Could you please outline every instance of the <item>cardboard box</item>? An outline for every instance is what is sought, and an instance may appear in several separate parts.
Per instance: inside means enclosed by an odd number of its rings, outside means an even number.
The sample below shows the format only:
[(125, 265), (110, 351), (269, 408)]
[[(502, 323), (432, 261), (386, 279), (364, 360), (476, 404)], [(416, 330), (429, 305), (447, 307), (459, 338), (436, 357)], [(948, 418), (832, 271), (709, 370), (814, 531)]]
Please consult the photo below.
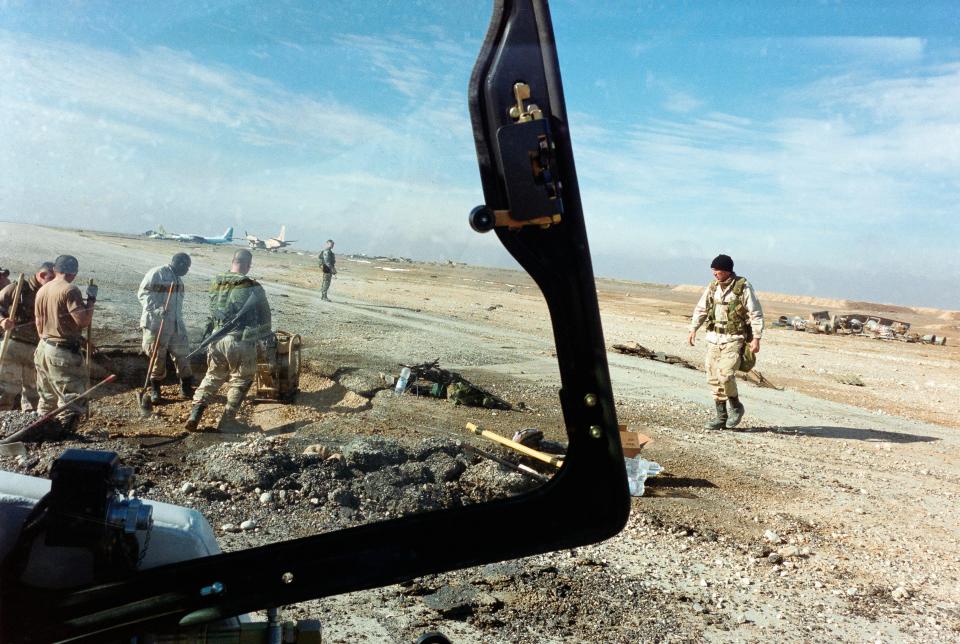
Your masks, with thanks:
[(620, 426), (620, 438), (624, 456), (630, 458), (637, 456), (647, 444), (652, 443), (652, 438), (641, 433), (637, 432), (631, 432), (627, 430), (626, 426)]

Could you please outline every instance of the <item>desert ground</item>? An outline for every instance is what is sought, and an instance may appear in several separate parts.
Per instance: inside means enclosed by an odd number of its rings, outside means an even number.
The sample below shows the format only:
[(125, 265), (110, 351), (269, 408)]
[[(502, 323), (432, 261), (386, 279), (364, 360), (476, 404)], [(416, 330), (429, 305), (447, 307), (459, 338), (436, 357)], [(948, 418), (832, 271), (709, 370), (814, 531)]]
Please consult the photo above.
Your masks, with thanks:
[[(619, 422), (654, 439), (642, 454), (665, 469), (633, 503), (627, 528), (606, 542), (283, 608), (284, 617), (322, 619), (325, 642), (409, 642), (434, 629), (459, 642), (810, 641), (946, 642), (960, 640), (960, 438), (960, 312), (765, 293), (762, 275), (747, 275), (759, 290), (767, 323), (757, 368), (774, 388), (742, 382), (741, 395), (748, 413), (737, 431), (704, 430), (713, 409), (703, 371), (608, 351)], [(27, 456), (0, 458), (0, 468), (41, 477), (66, 445), (115, 450), (138, 469), (143, 497), (194, 507), (206, 515), (227, 551), (389, 516), (404, 504), (382, 503), (375, 485), (353, 498), (304, 473), (317, 464), (302, 455), (306, 446), (322, 444), (332, 452), (389, 444), (415, 465), (417, 445), (451, 445), (460, 440), (495, 449), (462, 431), (468, 420), (509, 437), (517, 428), (537, 427), (555, 444), (566, 441), (556, 393), (559, 382), (550, 321), (538, 289), (522, 271), (340, 255), (329, 303), (320, 303), (315, 254), (256, 252), (251, 275), (263, 282), (274, 311), (274, 328), (303, 335), (305, 362), (300, 394), (292, 404), (246, 404), (241, 416), (245, 430), (223, 434), (205, 431), (179, 439), (190, 404), (177, 398), (173, 379), (164, 391), (169, 400), (143, 420), (132, 392), (142, 381), (146, 357), (133, 358), (139, 344), (137, 286), (144, 272), (181, 250), (193, 255), (185, 314), (196, 342), (206, 315), (206, 287), (211, 276), (227, 267), (234, 247), (197, 246), (104, 233), (0, 223), (0, 264), (16, 272), (61, 252), (80, 258), (80, 284), (93, 277), (100, 286), (94, 333), (96, 346), (128, 349), (126, 358), (98, 362), (98, 375), (121, 365), (126, 371), (95, 403), (78, 436), (29, 446)], [(694, 348), (686, 345), (686, 325), (702, 286), (671, 286), (599, 278), (597, 286), (607, 345), (631, 341), (700, 365), (705, 349), (702, 331)], [(513, 412), (454, 406), (444, 400), (393, 395), (379, 376), (432, 359), (517, 405)], [(864, 312), (911, 322), (913, 332), (948, 336), (946, 347), (804, 332), (770, 327), (775, 319), (826, 309), (834, 313)], [(492, 465), (447, 450), (447, 457), (466, 463), (436, 502), (473, 502), (523, 489), (523, 484)], [(240, 468), (211, 466), (215, 462), (274, 466), (273, 474), (230, 479)], [(368, 483), (385, 472), (369, 466)], [(215, 405), (204, 428), (215, 423)]]

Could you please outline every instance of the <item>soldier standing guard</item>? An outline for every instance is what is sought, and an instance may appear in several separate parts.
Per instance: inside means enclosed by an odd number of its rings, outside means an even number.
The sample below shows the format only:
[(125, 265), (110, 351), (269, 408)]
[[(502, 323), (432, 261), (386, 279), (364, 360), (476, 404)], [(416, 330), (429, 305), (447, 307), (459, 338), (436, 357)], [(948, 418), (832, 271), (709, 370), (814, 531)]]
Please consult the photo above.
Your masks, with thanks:
[(37, 378), (34, 356), (39, 341), (34, 310), (36, 295), (41, 286), (54, 279), (54, 264), (50, 262), (41, 262), (37, 267), (36, 273), (25, 280), (20, 295), (15, 318), (10, 318), (16, 284), (9, 284), (0, 291), (0, 330), (12, 332), (3, 363), (0, 367), (0, 411), (13, 410), (16, 397), (19, 393), (21, 410), (25, 412), (35, 411), (38, 405)]
[[(760, 341), (764, 327), (762, 308), (751, 285), (746, 278), (738, 276), (733, 271), (734, 264), (731, 257), (721, 254), (716, 257), (711, 264), (714, 279), (706, 288), (694, 310), (689, 331), (688, 342), (693, 347), (697, 329), (706, 321), (707, 337), (706, 369), (709, 383), (712, 387), (717, 417), (704, 427), (715, 430), (736, 427), (743, 418), (744, 408), (739, 399), (735, 373), (741, 362), (742, 352), (746, 343), (754, 354), (760, 352)], [(728, 401), (730, 406), (729, 417), (727, 407)]]
[[(140, 324), (143, 333), (142, 348), (149, 358), (156, 344), (157, 353), (150, 378), (151, 385), (150, 402), (155, 405), (161, 401), (161, 384), (166, 376), (167, 353), (171, 356), (179, 378), (181, 395), (189, 400), (193, 395), (193, 377), (189, 362), (186, 358), (188, 351), (188, 337), (183, 317), (184, 285), (181, 278), (187, 274), (191, 265), (191, 257), (185, 253), (175, 253), (168, 265), (155, 267), (146, 273), (139, 286), (138, 297), (143, 309)], [(167, 304), (168, 292), (171, 296)], [(161, 333), (158, 343), (157, 333)]]
[[(82, 330), (91, 324), (98, 288), (92, 284), (86, 288), (86, 303), (78, 287), (72, 284), (78, 272), (78, 260), (71, 255), (60, 255), (53, 263), (55, 278), (42, 286), (36, 293), (34, 311), (36, 327), (40, 341), (34, 357), (39, 399), (37, 413), (42, 416), (61, 406), (66, 405), (72, 397), (86, 390), (86, 372), (81, 350)], [(60, 414), (59, 419), (65, 430), (72, 431), (78, 419), (86, 410), (86, 401), (75, 404)]]
[(222, 384), (230, 380), (226, 404), (217, 429), (234, 420), (241, 404), (255, 377), (257, 356), (257, 342), (271, 332), (271, 311), (263, 288), (258, 282), (247, 276), (252, 262), (252, 254), (247, 250), (238, 250), (233, 257), (230, 271), (216, 276), (210, 286), (210, 307), (213, 332), (228, 324), (235, 325), (228, 334), (209, 345), (207, 371), (194, 396), (194, 404), (185, 426), (190, 431), (196, 430), (211, 397), (215, 395)]
[(332, 280), (332, 276), (337, 273), (335, 266), (335, 255), (333, 251), (334, 241), (329, 239), (325, 242), (325, 246), (319, 256), (319, 262), (320, 268), (323, 274), (321, 288), (321, 301), (330, 301), (327, 295)]

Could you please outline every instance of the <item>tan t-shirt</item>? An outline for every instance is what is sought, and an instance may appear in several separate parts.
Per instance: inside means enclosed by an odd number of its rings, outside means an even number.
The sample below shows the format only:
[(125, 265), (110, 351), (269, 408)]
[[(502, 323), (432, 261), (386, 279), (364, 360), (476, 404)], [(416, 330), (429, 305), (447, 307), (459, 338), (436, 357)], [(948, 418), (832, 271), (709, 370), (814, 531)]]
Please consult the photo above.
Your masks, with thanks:
[(56, 340), (79, 340), (82, 336), (82, 331), (73, 318), (71, 312), (83, 311), (86, 307), (79, 287), (59, 277), (42, 286), (37, 293), (35, 303), (35, 316), (38, 331), (41, 337)]

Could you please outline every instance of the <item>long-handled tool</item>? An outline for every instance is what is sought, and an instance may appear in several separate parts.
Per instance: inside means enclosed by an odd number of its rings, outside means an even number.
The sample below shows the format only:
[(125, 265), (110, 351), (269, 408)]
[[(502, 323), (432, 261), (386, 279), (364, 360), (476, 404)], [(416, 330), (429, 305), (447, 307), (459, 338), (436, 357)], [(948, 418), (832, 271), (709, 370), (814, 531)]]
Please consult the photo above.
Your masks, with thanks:
[(19, 441), (26, 437), (32, 432), (46, 423), (51, 419), (72, 406), (77, 402), (88, 397), (100, 387), (116, 380), (116, 375), (112, 374), (103, 380), (77, 395), (63, 405), (46, 414), (28, 426), (5, 438), (0, 440), (0, 444), (11, 444)]
[(176, 282), (172, 282), (168, 290), (162, 311), (161, 318), (156, 337), (152, 347), (148, 363), (144, 384), (140, 392), (135, 392), (139, 404), (141, 409), (141, 415), (148, 416), (152, 410), (152, 402), (147, 393), (150, 385), (151, 375), (155, 365), (164, 328), (165, 320), (172, 295), (176, 287)]
[(563, 465), (563, 459), (555, 455), (544, 453), (490, 431), (481, 429), (473, 423), (466, 423), (466, 429), (472, 433), (483, 437), (515, 450), (523, 454), (531, 457), (559, 468)]
[(525, 465), (515, 463), (494, 454), (464, 443), (463, 448), (467, 451), (491, 460), (528, 478), (541, 482), (547, 482), (550, 478)]
[[(15, 288), (10, 308), (7, 317), (15, 323), (18, 309), (20, 302), (23, 285), (25, 280), (24, 274), (20, 273)], [(0, 345), (0, 366), (2, 366), (5, 355), (15, 327), (5, 331), (3, 339)]]
[[(86, 378), (86, 385), (89, 389), (92, 383), (91, 378), (92, 356), (93, 350), (92, 338), (93, 320), (91, 315), (90, 323), (87, 327), (86, 340), (86, 354), (85, 358)], [(90, 406), (88, 403), (85, 414), (88, 419), (90, 415)], [(93, 279), (89, 279), (89, 286), (93, 287), (95, 283)]]

